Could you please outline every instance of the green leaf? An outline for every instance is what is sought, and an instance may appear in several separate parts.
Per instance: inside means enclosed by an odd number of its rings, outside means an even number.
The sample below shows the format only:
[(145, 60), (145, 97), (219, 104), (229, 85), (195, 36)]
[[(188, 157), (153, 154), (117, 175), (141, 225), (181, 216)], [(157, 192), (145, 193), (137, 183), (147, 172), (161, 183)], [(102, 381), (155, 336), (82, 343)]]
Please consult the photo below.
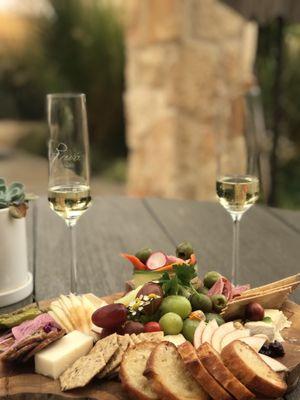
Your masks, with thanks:
[(197, 274), (194, 267), (193, 266), (185, 265), (175, 265), (173, 268), (174, 271), (181, 285), (182, 284), (184, 286), (188, 286), (190, 285), (190, 281), (196, 277), (198, 275)]

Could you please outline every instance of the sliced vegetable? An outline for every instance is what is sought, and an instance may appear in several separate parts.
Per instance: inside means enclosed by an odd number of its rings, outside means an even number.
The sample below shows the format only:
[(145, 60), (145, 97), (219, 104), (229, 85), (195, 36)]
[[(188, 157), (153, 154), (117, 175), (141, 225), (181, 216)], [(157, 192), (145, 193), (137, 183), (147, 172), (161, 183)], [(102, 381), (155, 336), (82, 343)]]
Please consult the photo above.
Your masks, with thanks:
[(196, 256), (194, 253), (192, 254), (191, 255), (188, 263), (191, 265), (195, 265), (197, 262)]
[(135, 256), (130, 254), (125, 253), (121, 253), (121, 256), (126, 259), (132, 263), (135, 269), (140, 270), (145, 270), (147, 269), (146, 265), (139, 260), (140, 259)]
[(154, 271), (158, 272), (161, 272), (173, 270), (172, 269), (175, 264), (171, 263), (173, 264), (168, 264), (160, 268), (158, 268)]
[(156, 270), (163, 267), (167, 264), (167, 256), (162, 252), (155, 252), (151, 254), (147, 261), (146, 265), (148, 269), (152, 270)]
[(169, 264), (175, 263), (178, 264), (184, 264), (187, 262), (182, 259), (172, 255), (167, 255), (167, 260)]

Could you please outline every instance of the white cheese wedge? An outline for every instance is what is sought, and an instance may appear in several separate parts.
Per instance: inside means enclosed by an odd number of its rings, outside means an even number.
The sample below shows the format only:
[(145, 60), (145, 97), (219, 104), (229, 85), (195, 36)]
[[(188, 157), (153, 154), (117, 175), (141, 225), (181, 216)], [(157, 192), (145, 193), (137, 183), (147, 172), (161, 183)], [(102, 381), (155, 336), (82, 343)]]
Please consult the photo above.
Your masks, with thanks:
[(282, 311), (277, 309), (266, 309), (265, 312), (265, 317), (269, 317), (272, 319), (272, 323), (273, 323), (277, 331), (280, 332), (282, 329), (291, 327), (292, 324), (291, 321), (289, 321)]
[(279, 372), (288, 371), (288, 368), (277, 360), (274, 359), (270, 357), (260, 353), (258, 353), (261, 358), (276, 372)]
[(202, 334), (201, 340), (202, 344), (206, 342), (207, 342), (210, 344), (211, 344), (211, 340), (214, 333), (219, 327), (216, 320), (214, 319), (210, 321), (209, 321), (206, 326)]
[(35, 372), (56, 379), (71, 365), (79, 358), (87, 354), (91, 349), (93, 345), (93, 338), (78, 331), (74, 330), (39, 352), (35, 356)]
[(211, 342), (212, 346), (216, 351), (220, 353), (221, 351), (221, 344), (223, 339), (225, 335), (236, 330), (233, 320), (222, 325), (216, 330), (212, 336)]
[(250, 335), (252, 336), (258, 334), (263, 334), (267, 336), (270, 341), (274, 341), (275, 335), (276, 330), (274, 325), (270, 323), (268, 323), (261, 321), (252, 321), (251, 322), (247, 322), (244, 326), (245, 328), (250, 330)]
[(238, 339), (240, 340), (247, 344), (251, 347), (257, 352), (259, 352), (259, 351), (268, 339), (269, 338), (265, 335), (264, 335), (258, 334), (260, 335), (256, 335), (242, 338)]
[(237, 340), (251, 336), (250, 335), (250, 331), (251, 330), (242, 328), (243, 329), (237, 329), (234, 331), (229, 333), (223, 337), (221, 344), (221, 349), (222, 349), (230, 343), (235, 340)]
[(178, 335), (168, 335), (164, 336), (164, 340), (168, 341), (178, 346), (185, 342), (186, 341), (185, 337), (181, 334), (176, 334)]
[(199, 348), (202, 343), (202, 340), (201, 342), (203, 332), (206, 327), (206, 325), (205, 321), (200, 321), (200, 322), (194, 333), (193, 343), (195, 348)]

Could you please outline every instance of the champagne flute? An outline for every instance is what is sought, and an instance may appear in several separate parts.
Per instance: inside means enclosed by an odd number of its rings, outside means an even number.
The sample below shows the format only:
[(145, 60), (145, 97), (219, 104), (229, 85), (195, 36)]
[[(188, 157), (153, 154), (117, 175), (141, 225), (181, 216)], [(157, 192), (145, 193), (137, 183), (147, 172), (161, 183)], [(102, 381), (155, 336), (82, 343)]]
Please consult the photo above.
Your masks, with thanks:
[[(239, 269), (239, 229), (240, 221), (245, 212), (256, 202), (259, 196), (259, 192), (260, 184), (258, 174), (258, 157), (256, 151), (250, 147), (246, 148), (245, 143), (231, 136), (225, 135), (225, 138), (221, 138), (219, 145), (218, 166), (216, 185), (216, 191), (220, 204), (228, 211), (232, 218), (233, 222), (233, 246), (232, 261), (231, 280), (236, 285)], [(247, 129), (247, 122), (249, 110), (245, 101), (244, 104), (245, 129)]]
[(48, 194), (48, 199), (50, 207), (59, 216), (64, 219), (69, 229), (70, 234), (71, 256), (71, 268), (70, 272), (71, 284), (71, 293), (77, 293), (77, 267), (75, 226), (79, 218), (91, 206), (91, 199), (89, 181), (89, 148), (86, 103), (86, 99), (84, 94), (63, 94), (47, 94), (47, 113), (50, 136), (48, 147), (49, 171)]

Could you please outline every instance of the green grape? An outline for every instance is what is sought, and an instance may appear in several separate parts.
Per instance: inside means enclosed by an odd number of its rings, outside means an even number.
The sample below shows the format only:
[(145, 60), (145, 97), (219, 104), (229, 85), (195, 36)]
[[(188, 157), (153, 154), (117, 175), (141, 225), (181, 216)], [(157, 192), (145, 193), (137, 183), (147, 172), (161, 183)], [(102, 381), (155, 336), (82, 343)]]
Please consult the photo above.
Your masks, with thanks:
[(185, 339), (193, 343), (194, 335), (196, 329), (200, 322), (199, 320), (186, 319), (185, 321), (184, 319), (182, 333), (184, 335)]
[(180, 333), (183, 327), (183, 322), (181, 318), (178, 314), (172, 312), (168, 312), (160, 318), (159, 323), (162, 329), (166, 335), (175, 335)]
[(163, 299), (162, 303), (160, 307), (161, 314), (163, 315), (170, 312), (178, 314), (182, 319), (184, 319), (188, 317), (192, 310), (191, 304), (190, 303), (188, 299), (183, 296), (176, 295), (172, 295)]

